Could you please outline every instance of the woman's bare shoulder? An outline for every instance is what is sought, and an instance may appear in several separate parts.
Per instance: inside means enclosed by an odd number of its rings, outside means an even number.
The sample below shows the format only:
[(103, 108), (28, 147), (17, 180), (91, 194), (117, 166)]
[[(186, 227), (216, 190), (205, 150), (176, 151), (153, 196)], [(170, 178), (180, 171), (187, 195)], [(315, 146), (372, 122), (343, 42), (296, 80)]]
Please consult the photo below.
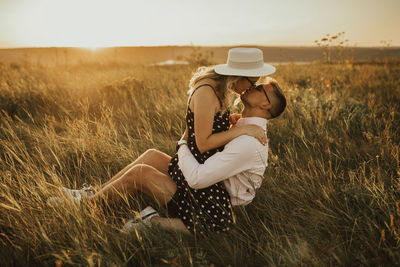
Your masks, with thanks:
[[(215, 81), (211, 79), (204, 79), (195, 84), (194, 88), (198, 88), (193, 92), (192, 93), (192, 100), (190, 104), (191, 109), (193, 106), (193, 102), (198, 102), (207, 103), (210, 105), (218, 107), (219, 105), (218, 97), (216, 95), (214, 90), (215, 90), (216, 85), (217, 85)], [(213, 86), (212, 87), (208, 86), (200, 86), (203, 85), (207, 85), (205, 84)]]
[(199, 94), (204, 95), (202, 94), (213, 95), (215, 96), (215, 91), (217, 86), (217, 82), (215, 80), (208, 78), (198, 81), (195, 85), (194, 83), (193, 89), (194, 91), (192, 92), (194, 97), (197, 94), (195, 93)]
[[(211, 85), (213, 88), (214, 90), (217, 86), (217, 82), (215, 80), (208, 78), (204, 78), (206, 79), (203, 79), (199, 81), (195, 84), (194, 84), (193, 88), (197, 88), (202, 85)], [(205, 87), (207, 86), (203, 86), (201, 87)]]

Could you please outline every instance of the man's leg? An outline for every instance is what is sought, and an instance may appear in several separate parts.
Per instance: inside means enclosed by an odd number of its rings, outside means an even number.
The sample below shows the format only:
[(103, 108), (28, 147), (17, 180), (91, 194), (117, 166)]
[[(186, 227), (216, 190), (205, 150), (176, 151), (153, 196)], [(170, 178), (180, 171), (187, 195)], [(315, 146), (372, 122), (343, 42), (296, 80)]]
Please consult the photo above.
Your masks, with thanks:
[(144, 164), (136, 164), (115, 179), (102, 188), (94, 195), (88, 198), (90, 201), (94, 201), (96, 202), (103, 199), (109, 202), (120, 200), (123, 198), (135, 195), (138, 190), (153, 198), (160, 206), (166, 204), (171, 200), (177, 189), (176, 184), (169, 175), (161, 172), (159, 170), (152, 166)]
[(189, 235), (191, 234), (184, 224), (181, 219), (177, 218), (166, 218), (155, 216), (151, 218), (151, 223), (153, 224), (157, 224), (166, 229), (176, 231), (182, 232)]
[(134, 161), (128, 165), (109, 180), (100, 187), (104, 188), (109, 184), (120, 178), (123, 175), (130, 169), (134, 166), (138, 164), (144, 164), (149, 165), (153, 167), (162, 173), (166, 175), (168, 175), (168, 166), (171, 159), (172, 158), (168, 155), (162, 152), (155, 149), (148, 149)]

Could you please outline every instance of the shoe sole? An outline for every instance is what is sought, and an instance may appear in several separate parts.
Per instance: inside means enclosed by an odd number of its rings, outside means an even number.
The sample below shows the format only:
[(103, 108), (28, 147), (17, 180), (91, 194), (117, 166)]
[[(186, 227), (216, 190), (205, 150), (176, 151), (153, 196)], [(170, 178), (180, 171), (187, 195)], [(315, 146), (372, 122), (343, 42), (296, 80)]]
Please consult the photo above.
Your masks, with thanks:
[(134, 219), (137, 221), (138, 220), (143, 220), (147, 217), (148, 217), (154, 214), (158, 214), (158, 213), (155, 209), (150, 206), (147, 207), (141, 211), (140, 212), (140, 213), (135, 215)]

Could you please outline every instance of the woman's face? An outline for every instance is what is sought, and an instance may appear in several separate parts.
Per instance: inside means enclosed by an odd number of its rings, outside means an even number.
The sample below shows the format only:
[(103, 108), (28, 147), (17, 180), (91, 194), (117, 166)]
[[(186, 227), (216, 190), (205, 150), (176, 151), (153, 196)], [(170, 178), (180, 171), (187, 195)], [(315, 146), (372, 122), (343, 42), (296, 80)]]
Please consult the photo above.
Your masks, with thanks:
[[(233, 90), (237, 93), (241, 95), (244, 92), (252, 85), (246, 78), (246, 77), (242, 77), (238, 82), (235, 89)], [(256, 83), (260, 77), (247, 77), (249, 79), (254, 83)]]

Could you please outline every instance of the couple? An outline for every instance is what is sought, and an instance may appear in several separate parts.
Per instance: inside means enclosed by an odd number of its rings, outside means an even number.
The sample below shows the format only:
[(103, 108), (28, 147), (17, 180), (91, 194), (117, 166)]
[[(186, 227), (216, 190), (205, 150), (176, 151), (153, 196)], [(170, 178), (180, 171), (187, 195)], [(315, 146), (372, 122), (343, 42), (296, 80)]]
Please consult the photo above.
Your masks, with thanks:
[[(162, 217), (151, 207), (147, 207), (124, 225), (123, 231), (131, 232), (144, 226), (158, 225), (165, 228), (190, 234), (203, 234), (228, 231), (234, 223), (232, 206), (245, 205), (251, 202), (255, 195), (255, 190), (260, 187), (267, 163), (268, 151), (266, 132), (267, 120), (277, 117), (283, 112), (286, 106), (286, 100), (275, 80), (269, 79), (265, 84), (255, 85), (259, 78), (276, 72), (274, 67), (264, 63), (262, 51), (255, 48), (234, 48), (229, 50), (227, 63), (211, 67), (199, 68), (190, 81), (189, 99), (187, 104), (186, 131), (178, 142), (176, 155), (172, 157), (154, 149), (148, 150), (104, 184), (95, 193), (91, 186), (78, 190), (63, 188), (63, 193), (69, 198), (79, 202), (83, 200), (90, 202), (106, 201), (110, 202), (119, 200), (124, 196), (134, 196), (138, 190), (151, 197), (160, 205), (167, 205), (167, 217)], [(230, 93), (239, 94), (244, 106), (242, 114), (229, 115)], [(59, 203), (60, 198), (53, 197), (48, 200), (49, 203)]]

